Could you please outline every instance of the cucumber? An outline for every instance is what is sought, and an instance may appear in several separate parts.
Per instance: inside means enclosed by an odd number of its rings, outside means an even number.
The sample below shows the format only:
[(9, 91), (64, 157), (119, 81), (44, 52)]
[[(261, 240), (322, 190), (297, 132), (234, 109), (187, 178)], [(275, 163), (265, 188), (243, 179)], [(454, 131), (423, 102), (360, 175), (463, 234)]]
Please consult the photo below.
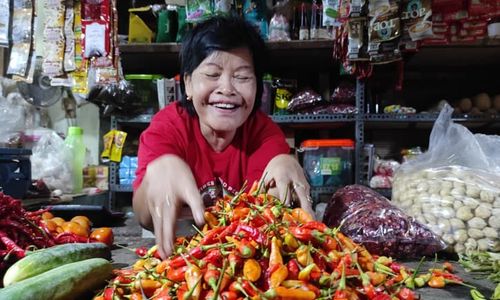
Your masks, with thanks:
[(14, 284), (0, 290), (0, 300), (20, 300), (24, 299), (37, 300), (53, 300), (76, 299), (83, 294), (94, 290), (105, 284), (105, 280), (111, 276), (112, 266), (108, 260), (101, 258), (93, 258), (71, 263), (60, 266), (43, 273)]
[(36, 251), (29, 255), (18, 261), (8, 269), (4, 276), (3, 281), (4, 286), (6, 287), (12, 284), (42, 273), (54, 268), (65, 264), (92, 258), (110, 258), (110, 250), (104, 243), (73, 243), (71, 244), (67, 244), (59, 245), (49, 248)]

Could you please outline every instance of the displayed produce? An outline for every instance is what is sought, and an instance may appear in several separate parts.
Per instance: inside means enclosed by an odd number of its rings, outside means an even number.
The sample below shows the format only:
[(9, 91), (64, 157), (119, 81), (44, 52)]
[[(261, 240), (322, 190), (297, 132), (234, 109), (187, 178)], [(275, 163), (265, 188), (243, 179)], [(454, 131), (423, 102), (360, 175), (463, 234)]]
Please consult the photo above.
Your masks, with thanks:
[(340, 226), (340, 231), (353, 239), (353, 241), (362, 245), (371, 253), (375, 254), (407, 258), (413, 257), (430, 256), (443, 249), (445, 245), (431, 230), (417, 221), (395, 206), (386, 198), (367, 187), (359, 185), (351, 185), (340, 189), (335, 193), (327, 206), (323, 220), (326, 225), (333, 227)]
[(338, 228), (330, 228), (320, 222), (315, 221), (301, 209), (285, 207), (280, 200), (259, 191), (255, 184), (248, 194), (241, 192), (232, 198), (227, 196), (205, 210), (206, 225), (193, 238), (177, 237), (174, 254), (162, 261), (155, 246), (148, 250), (141, 248), (134, 250), (142, 257), (129, 269), (118, 269), (114, 271), (115, 277), (102, 292), (95, 296), (95, 300), (126, 299), (303, 299), (387, 299), (417, 299), (411, 288), (426, 286), (441, 288), (450, 283), (465, 284), (445, 266), (432, 269), (422, 275), (384, 256), (375, 256), (340, 232)]
[(476, 95), (471, 98), (465, 97), (459, 100), (454, 103), (454, 113), (462, 113), (479, 114), (488, 113), (493, 114), (500, 113), (500, 94), (491, 97), (486, 93), (483, 92)]
[(100, 287), (111, 274), (112, 268), (111, 264), (108, 260), (101, 258), (91, 258), (84, 260), (62, 265), (40, 274), (4, 288), (0, 289), (0, 300), (25, 299), (51, 300), (72, 299), (76, 299), (83, 294), (90, 292), (95, 289)]
[(395, 172), (400, 166), (399, 162), (392, 160), (386, 160), (376, 157), (375, 159), (374, 166), (373, 175), (370, 180), (369, 184), (371, 188), (392, 188), (392, 184), (393, 178)]
[(465, 254), (459, 255), (459, 263), (464, 267), (466, 271), (473, 272), (477, 276), (485, 277), (493, 282), (498, 283), (491, 297), (492, 300), (500, 299), (500, 254), (484, 251), (469, 251)]
[(430, 137), (429, 150), (425, 153), (403, 164), (394, 177), (392, 199), (396, 205), (400, 207), (428, 227), (448, 244), (449, 249), (462, 254), (467, 250), (486, 250), (496, 252), (500, 251), (500, 158), (497, 153), (500, 148), (500, 136), (473, 134), (466, 128), (458, 124), (454, 124), (451, 118), (453, 108), (446, 106), (436, 121)]
[(64, 219), (55, 217), (46, 209), (30, 212), (25, 210), (22, 206), (22, 202), (0, 192), (0, 274), (11, 265), (11, 264), (27, 255), (28, 251), (51, 247), (59, 244), (83, 242), (88, 243), (97, 241), (106, 243), (109, 247), (113, 242), (113, 234), (111, 228), (98, 228), (90, 233), (90, 220), (84, 216), (75, 216), (71, 221), (67, 222)]
[(3, 278), (3, 285), (6, 287), (21, 281), (35, 276), (62, 265), (92, 258), (101, 258), (110, 259), (111, 255), (109, 247), (102, 243), (75, 243), (71, 244), (58, 245), (50, 248), (39, 250), (32, 253), (28, 256), (18, 261), (8, 269)]

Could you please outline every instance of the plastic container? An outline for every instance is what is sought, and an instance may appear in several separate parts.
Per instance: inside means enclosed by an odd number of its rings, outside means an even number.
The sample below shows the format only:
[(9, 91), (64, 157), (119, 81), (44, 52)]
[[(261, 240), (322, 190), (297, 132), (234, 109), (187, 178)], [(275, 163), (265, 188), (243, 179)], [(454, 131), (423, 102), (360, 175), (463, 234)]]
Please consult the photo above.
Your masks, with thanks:
[(301, 149), (304, 153), (303, 160), (303, 167), (310, 185), (314, 187), (331, 186), (342, 186), (352, 184), (353, 180), (352, 171), (354, 147), (354, 141), (349, 139), (325, 139), (323, 140), (305, 140), (301, 145)]
[(0, 191), (17, 199), (22, 199), (26, 194), (31, 184), (31, 169), (30, 156), (33, 152), (29, 149), (9, 148), (0, 148)]
[(83, 140), (83, 129), (79, 127), (68, 127), (68, 134), (64, 142), (66, 146), (70, 151), (71, 155), (71, 163), (73, 188), (72, 191), (73, 193), (77, 193), (81, 192), (83, 184), (83, 170), (85, 158), (86, 149)]
[(159, 106), (158, 99), (157, 80), (164, 78), (162, 75), (154, 74), (127, 74), (124, 78), (128, 81), (133, 85), (133, 89), (137, 95), (141, 100), (141, 106), (147, 109), (147, 113), (153, 113), (159, 110)]

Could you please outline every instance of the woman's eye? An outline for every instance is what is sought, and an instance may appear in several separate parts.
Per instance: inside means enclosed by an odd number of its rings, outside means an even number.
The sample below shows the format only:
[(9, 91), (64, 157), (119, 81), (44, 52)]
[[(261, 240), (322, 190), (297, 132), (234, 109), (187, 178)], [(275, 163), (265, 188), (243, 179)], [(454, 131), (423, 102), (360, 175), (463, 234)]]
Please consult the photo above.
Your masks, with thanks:
[(215, 78), (219, 77), (219, 74), (217, 73), (205, 73), (206, 76), (211, 78)]
[(237, 75), (234, 77), (238, 80), (248, 80), (252, 78), (249, 76), (241, 75)]

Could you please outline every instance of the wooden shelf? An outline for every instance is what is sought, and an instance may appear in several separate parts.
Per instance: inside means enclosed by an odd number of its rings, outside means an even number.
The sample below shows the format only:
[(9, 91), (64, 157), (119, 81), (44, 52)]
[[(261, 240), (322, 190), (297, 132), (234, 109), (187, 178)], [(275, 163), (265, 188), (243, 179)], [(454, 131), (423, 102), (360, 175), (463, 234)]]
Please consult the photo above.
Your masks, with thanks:
[[(322, 69), (328, 70), (337, 63), (333, 58), (333, 40), (315, 40), (313, 41), (290, 41), (268, 42), (266, 44), (269, 50), (268, 71), (272, 72), (276, 70), (289, 69), (314, 70), (315, 72)], [(154, 43), (150, 44), (120, 44), (119, 48), (122, 61), (122, 65), (126, 73), (150, 73), (165, 74), (172, 76), (178, 72), (179, 68), (178, 58), (181, 47), (179, 43)]]

